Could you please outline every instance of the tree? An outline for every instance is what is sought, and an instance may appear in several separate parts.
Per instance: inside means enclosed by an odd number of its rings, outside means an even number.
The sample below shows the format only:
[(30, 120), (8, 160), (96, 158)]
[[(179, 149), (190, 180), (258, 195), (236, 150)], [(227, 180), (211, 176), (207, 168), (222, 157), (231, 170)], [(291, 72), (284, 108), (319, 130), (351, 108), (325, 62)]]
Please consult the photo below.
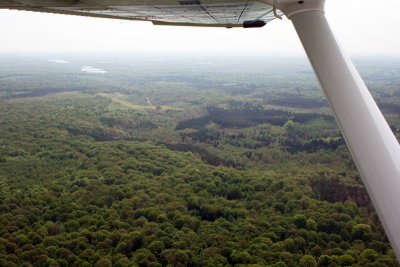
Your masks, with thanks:
[(189, 257), (185, 251), (178, 249), (166, 249), (168, 250), (163, 250), (161, 254), (160, 254), (165, 260), (168, 264), (170, 264), (175, 267), (180, 266), (184, 266), (188, 263), (189, 259)]
[(375, 250), (371, 249), (365, 249), (360, 255), (359, 257), (361, 262), (374, 262), (379, 256), (379, 255)]
[(231, 255), (232, 258), (235, 263), (242, 264), (247, 264), (251, 263), (252, 259), (252, 257), (248, 252), (244, 251), (240, 252), (236, 252)]
[(148, 245), (148, 249), (153, 253), (156, 255), (159, 255), (162, 250), (164, 250), (165, 246), (163, 242), (159, 241), (154, 241)]
[(317, 267), (317, 263), (315, 259), (310, 255), (306, 255), (302, 257), (299, 262), (299, 266), (304, 267)]
[(298, 228), (305, 228), (306, 226), (306, 218), (305, 216), (300, 214), (296, 214), (293, 218), (293, 222), (297, 227)]
[(369, 225), (365, 224), (357, 224), (359, 225), (355, 225), (352, 229), (351, 234), (354, 239), (359, 239), (363, 241), (367, 241), (371, 239), (371, 237), (372, 231)]
[(338, 263), (342, 266), (349, 266), (353, 264), (355, 260), (352, 256), (348, 255), (342, 255), (338, 257)]
[(306, 229), (312, 231), (317, 231), (317, 222), (316, 224), (315, 220), (311, 219), (307, 219), (306, 224)]
[(332, 262), (332, 260), (330, 256), (326, 255), (321, 255), (318, 260), (318, 266), (324, 267), (325, 266), (329, 266)]
[(109, 257), (104, 257), (100, 259), (94, 264), (94, 267), (112, 267), (112, 262)]

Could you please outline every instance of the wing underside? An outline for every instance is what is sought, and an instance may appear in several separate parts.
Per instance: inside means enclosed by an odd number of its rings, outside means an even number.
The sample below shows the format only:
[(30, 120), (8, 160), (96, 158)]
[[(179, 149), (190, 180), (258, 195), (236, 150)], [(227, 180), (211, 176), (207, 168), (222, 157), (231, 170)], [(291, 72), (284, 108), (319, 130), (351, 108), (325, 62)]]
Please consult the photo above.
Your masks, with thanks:
[(151, 1), (135, 1), (123, 0), (101, 1), (49, 0), (36, 1), (34, 0), (23, 0), (19, 1), (9, 0), (0, 0), (0, 9), (12, 9), (43, 12), (87, 16), (131, 20), (135, 20), (150, 21), (158, 25), (178, 25), (199, 26), (222, 27), (233, 27), (252, 26), (259, 27), (275, 18), (270, 5), (256, 1), (231, 0), (221, 1), (179, 0)]

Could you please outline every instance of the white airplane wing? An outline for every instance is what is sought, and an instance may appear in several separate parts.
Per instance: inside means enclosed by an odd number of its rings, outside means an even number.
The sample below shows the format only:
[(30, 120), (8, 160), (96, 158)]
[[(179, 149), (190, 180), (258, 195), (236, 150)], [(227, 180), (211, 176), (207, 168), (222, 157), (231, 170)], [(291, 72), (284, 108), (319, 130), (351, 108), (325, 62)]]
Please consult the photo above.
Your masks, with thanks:
[(217, 1), (203, 0), (117, 0), (100, 1), (96, 0), (90, 1), (68, 0), (0, 0), (0, 9), (11, 9), (52, 13), (76, 15), (117, 19), (132, 20), (150, 21), (157, 25), (201, 26), (218, 27), (261, 27), (275, 18), (272, 6), (258, 1), (234, 0)]

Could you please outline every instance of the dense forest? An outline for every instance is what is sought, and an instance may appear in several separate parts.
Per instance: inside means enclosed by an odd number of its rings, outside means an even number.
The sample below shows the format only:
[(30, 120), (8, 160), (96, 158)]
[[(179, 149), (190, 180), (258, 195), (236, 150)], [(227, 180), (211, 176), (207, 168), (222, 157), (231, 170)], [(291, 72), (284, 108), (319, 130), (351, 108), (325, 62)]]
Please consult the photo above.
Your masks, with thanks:
[[(399, 266), (397, 261), (340, 133), (307, 62), (301, 58), (276, 59), (149, 57), (133, 55), (63, 55), (63, 61), (54, 60), (54, 55), (0, 55), (0, 251), (0, 266), (252, 266), (331, 266)], [(357, 64), (395, 134), (400, 138), (400, 60), (358, 59)], [(82, 72), (82, 66), (92, 66), (105, 71), (96, 73)]]

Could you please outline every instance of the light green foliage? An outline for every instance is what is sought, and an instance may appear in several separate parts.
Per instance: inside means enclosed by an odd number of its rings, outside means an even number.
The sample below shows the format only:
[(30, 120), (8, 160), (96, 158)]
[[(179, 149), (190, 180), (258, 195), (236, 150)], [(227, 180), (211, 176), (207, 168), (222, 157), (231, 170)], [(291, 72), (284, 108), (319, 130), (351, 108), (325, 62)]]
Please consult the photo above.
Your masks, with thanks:
[(306, 255), (302, 257), (299, 262), (299, 266), (304, 267), (317, 267), (317, 263), (315, 259), (310, 255)]
[(111, 267), (112, 265), (112, 261), (107, 257), (105, 257), (100, 259), (93, 265), (96, 267)]
[(306, 222), (306, 229), (309, 230), (313, 231), (317, 231), (317, 222), (316, 224), (315, 220), (311, 219), (307, 219)]
[(231, 256), (234, 262), (238, 264), (247, 264), (251, 263), (252, 259), (251, 255), (247, 252), (245, 251), (241, 251), (243, 252), (234, 252)]
[(352, 265), (355, 261), (355, 260), (352, 256), (348, 255), (342, 255), (338, 257), (338, 263), (342, 266), (348, 266)]
[(371, 234), (372, 232), (370, 226), (366, 224), (360, 224), (356, 225), (352, 228), (351, 233), (353, 237), (353, 238), (358, 239), (365, 241), (367, 241), (371, 239)]
[(379, 256), (377, 252), (371, 249), (365, 249), (360, 255), (361, 260), (367, 262), (374, 262)]

